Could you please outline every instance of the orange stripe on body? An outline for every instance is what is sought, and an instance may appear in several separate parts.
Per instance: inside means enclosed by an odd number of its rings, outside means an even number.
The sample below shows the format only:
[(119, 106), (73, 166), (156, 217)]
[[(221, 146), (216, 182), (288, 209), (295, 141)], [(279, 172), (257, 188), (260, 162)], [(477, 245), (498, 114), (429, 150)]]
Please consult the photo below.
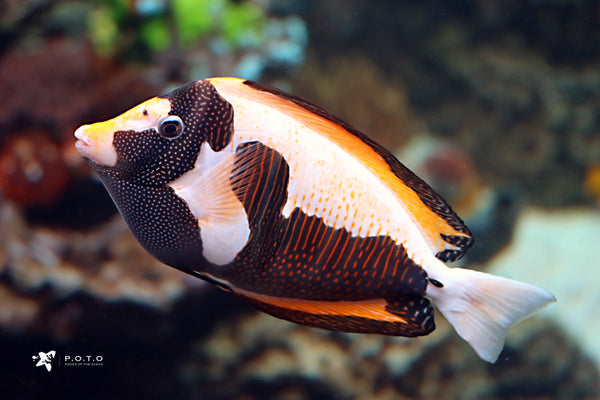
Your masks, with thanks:
[[(348, 266), (348, 262), (350, 261), (352, 254), (353, 256), (356, 250), (356, 246), (358, 245), (358, 240), (354, 240), (353, 243), (352, 247), (349, 253), (348, 257), (345, 258), (342, 268), (343, 269), (345, 270)], [(347, 242), (346, 242), (343, 249), (342, 250), (341, 255), (343, 258), (344, 252), (346, 250)], [(362, 251), (361, 251), (356, 258), (357, 259), (361, 259)], [(367, 265), (369, 264), (364, 264)]]
[(312, 314), (323, 315), (357, 317), (382, 321), (401, 323), (407, 323), (407, 320), (403, 318), (388, 312), (385, 308), (388, 303), (383, 299), (377, 299), (357, 301), (321, 301), (285, 298), (264, 295), (246, 291), (235, 287), (234, 291), (243, 296), (268, 304), (278, 307)]
[[(329, 263), (333, 256), (335, 250), (337, 249), (341, 239), (342, 239), (342, 235), (338, 233), (338, 237), (331, 251), (329, 251), (329, 255), (327, 259), (323, 265), (330, 265)], [(343, 247), (345, 248), (347, 244), (347, 240), (344, 241)], [(340, 255), (343, 255), (343, 253), (340, 253)], [(336, 265), (335, 263), (331, 265)]]
[[(312, 241), (312, 237), (307, 235), (302, 242), (303, 242), (302, 248), (301, 248), (303, 251), (306, 250), (306, 247), (310, 240), (311, 241)], [(313, 227), (317, 220), (316, 218), (311, 218), (311, 221), (309, 226), (306, 232), (309, 233), (313, 231)]]
[[(295, 240), (294, 246), (292, 250), (293, 252), (297, 252), (298, 248), (298, 246), (302, 240), (303, 244), (303, 248), (305, 247), (307, 242), (309, 238), (306, 233), (310, 231), (310, 227), (307, 231), (306, 228), (306, 219), (303, 219), (302, 223), (299, 229), (299, 237), (301, 237), (304, 239), (300, 240)], [(314, 221), (314, 220), (310, 222), (315, 222)]]

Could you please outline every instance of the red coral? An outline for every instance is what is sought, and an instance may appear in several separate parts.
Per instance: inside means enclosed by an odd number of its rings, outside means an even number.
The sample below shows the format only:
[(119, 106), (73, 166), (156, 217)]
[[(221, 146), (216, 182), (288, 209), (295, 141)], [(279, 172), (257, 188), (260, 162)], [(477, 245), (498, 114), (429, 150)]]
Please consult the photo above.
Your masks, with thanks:
[(25, 206), (35, 206), (39, 205), (48, 206), (53, 204), (60, 198), (70, 179), (68, 171), (59, 148), (55, 143), (42, 133), (38, 131), (29, 131), (10, 139), (0, 151), (0, 191), (5, 197)]
[(157, 89), (143, 80), (143, 76), (133, 69), (96, 56), (89, 45), (82, 41), (64, 38), (59, 38), (30, 49), (16, 49), (6, 53), (0, 63), (0, 90), (3, 100), (0, 104), (0, 124), (11, 126), (24, 124), (49, 127), (53, 132), (57, 132), (59, 140), (72, 139), (72, 130), (87, 119), (103, 118), (118, 113), (156, 93)]
[(55, 38), (34, 47), (13, 49), (4, 54), (0, 62), (0, 133), (1, 156), (0, 167), (0, 190), (4, 196), (26, 207), (40, 205), (52, 206), (61, 198), (70, 176), (79, 174), (72, 168), (78, 166), (69, 156), (71, 152), (59, 150), (74, 147), (73, 131), (81, 124), (114, 116), (158, 92), (158, 88), (146, 83), (142, 74), (132, 67), (121, 65), (109, 59), (103, 59), (95, 55), (90, 45), (84, 41), (67, 38)]

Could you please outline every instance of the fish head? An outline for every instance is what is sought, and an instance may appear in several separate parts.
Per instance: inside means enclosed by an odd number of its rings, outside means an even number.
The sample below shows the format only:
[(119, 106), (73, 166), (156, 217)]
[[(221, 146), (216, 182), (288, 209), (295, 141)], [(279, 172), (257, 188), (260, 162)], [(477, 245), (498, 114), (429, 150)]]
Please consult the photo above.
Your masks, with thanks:
[[(175, 179), (194, 166), (202, 144), (206, 139), (199, 130), (201, 114), (181, 102), (181, 96), (175, 96), (171, 93), (160, 97), (154, 97), (140, 104), (112, 119), (79, 127), (75, 133), (77, 150), (101, 176), (149, 186), (163, 185)], [(178, 94), (189, 92), (190, 88), (183, 87)]]

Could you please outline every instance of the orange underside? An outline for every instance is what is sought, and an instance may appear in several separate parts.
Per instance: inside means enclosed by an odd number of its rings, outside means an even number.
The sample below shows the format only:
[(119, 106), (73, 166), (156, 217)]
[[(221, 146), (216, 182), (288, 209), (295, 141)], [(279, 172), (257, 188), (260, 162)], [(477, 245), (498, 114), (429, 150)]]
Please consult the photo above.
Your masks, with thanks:
[(325, 315), (350, 316), (382, 321), (402, 323), (408, 323), (405, 319), (385, 311), (386, 301), (382, 299), (377, 299), (358, 301), (320, 301), (284, 298), (258, 294), (235, 288), (234, 291), (239, 294), (277, 307), (314, 314)]

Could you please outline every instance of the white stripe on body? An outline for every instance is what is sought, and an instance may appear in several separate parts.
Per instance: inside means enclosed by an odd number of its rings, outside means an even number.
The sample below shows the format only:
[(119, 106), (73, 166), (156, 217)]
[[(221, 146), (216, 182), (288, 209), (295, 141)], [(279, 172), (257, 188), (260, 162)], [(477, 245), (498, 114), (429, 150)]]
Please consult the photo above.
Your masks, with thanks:
[(363, 237), (383, 235), (390, 236), (396, 243), (404, 245), (410, 257), (420, 266), (425, 260), (435, 258), (416, 224), (412, 220), (407, 211), (389, 188), (354, 157), (332, 141), (293, 118), (275, 109), (232, 93), (219, 93), (234, 106), (234, 127), (233, 148), (247, 141), (259, 141), (282, 154), (289, 166), (290, 176), (288, 191), (288, 198), (284, 206), (283, 213), (286, 218), (297, 207), (310, 216), (315, 215), (323, 219), (328, 226), (335, 228), (344, 228), (355, 237)]

